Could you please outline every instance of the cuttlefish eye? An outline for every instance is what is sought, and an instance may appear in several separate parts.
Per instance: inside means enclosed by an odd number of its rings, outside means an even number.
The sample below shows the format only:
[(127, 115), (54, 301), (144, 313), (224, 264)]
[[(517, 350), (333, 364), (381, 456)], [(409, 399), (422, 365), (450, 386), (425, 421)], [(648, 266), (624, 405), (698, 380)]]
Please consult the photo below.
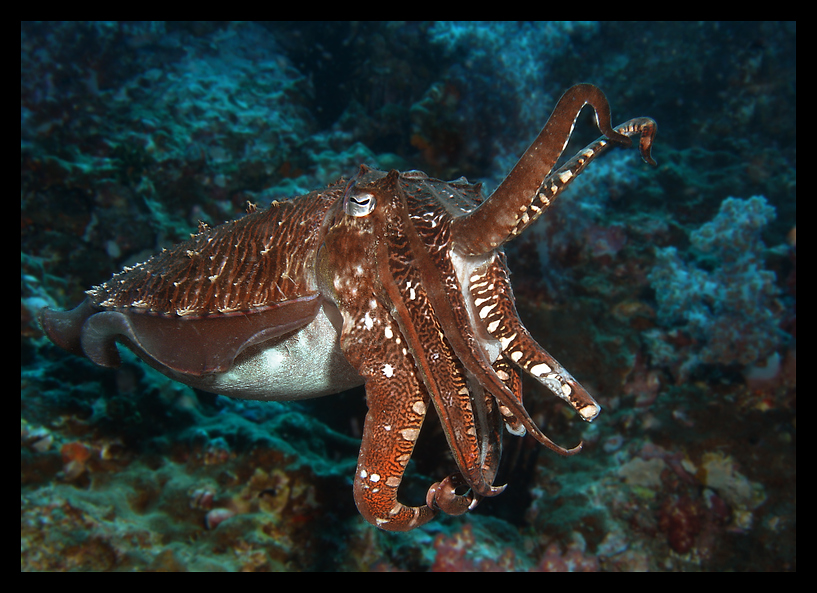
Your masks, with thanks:
[(358, 193), (353, 190), (347, 192), (344, 201), (344, 210), (348, 215), (358, 217), (367, 216), (374, 209), (376, 201), (374, 196), (370, 193), (362, 192)]

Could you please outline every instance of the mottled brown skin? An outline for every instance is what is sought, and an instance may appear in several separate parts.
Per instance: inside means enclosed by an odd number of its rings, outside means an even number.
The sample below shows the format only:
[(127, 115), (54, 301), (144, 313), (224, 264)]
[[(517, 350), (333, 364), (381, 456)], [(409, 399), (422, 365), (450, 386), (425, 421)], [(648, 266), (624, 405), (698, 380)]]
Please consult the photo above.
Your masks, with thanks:
[[(463, 180), (446, 183), (417, 172), (382, 172), (363, 166), (354, 178), (200, 233), (187, 242), (117, 276), (89, 292), (88, 300), (72, 312), (43, 312), (42, 325), (56, 344), (111, 367), (119, 363), (115, 342), (121, 342), (168, 375), (192, 385), (241, 397), (287, 399), (273, 372), (294, 373), (299, 365), (327, 366), (330, 384), (307, 384), (308, 395), (320, 395), (365, 382), (368, 408), (354, 484), (354, 497), (361, 514), (373, 525), (392, 531), (407, 531), (427, 522), (440, 511), (457, 515), (472, 509), (482, 497), (498, 495), (505, 487), (493, 485), (501, 456), (502, 424), (514, 435), (530, 434), (539, 442), (563, 455), (578, 452), (555, 445), (534, 423), (523, 406), (520, 372), (527, 372), (574, 408), (584, 420), (591, 421), (601, 410), (591, 396), (530, 335), (519, 320), (501, 246), (527, 228), (592, 160), (614, 144), (630, 146), (632, 136), (640, 136), (640, 152), (648, 164), (656, 124), (648, 118), (634, 119), (613, 129), (607, 100), (598, 88), (584, 83), (566, 91), (543, 130), (499, 188), (486, 201), (479, 187)], [(429, 488), (425, 504), (410, 507), (398, 501), (398, 490), (428, 409), (434, 405), (459, 471)], [(554, 172), (580, 110), (589, 103), (603, 136)], [(275, 359), (292, 355), (283, 367), (264, 367), (271, 353)], [(326, 348), (325, 360), (309, 360), (317, 346)], [(258, 395), (257, 382), (269, 382), (270, 396)], [(249, 380), (256, 381), (255, 391), (245, 388)]]

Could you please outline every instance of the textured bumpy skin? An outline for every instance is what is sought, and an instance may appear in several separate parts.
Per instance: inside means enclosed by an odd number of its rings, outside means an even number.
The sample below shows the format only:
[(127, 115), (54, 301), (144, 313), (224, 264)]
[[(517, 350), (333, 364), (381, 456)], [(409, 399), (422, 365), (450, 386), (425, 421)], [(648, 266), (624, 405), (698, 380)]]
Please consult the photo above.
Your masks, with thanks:
[[(361, 514), (375, 526), (394, 531), (410, 530), (430, 520), (439, 511), (458, 515), (505, 488), (494, 484), (501, 455), (502, 425), (515, 435), (531, 434), (540, 443), (562, 454), (573, 454), (581, 448), (563, 449), (544, 435), (523, 407), (520, 372), (528, 373), (591, 422), (601, 409), (582, 386), (532, 338), (519, 320), (501, 246), (525, 230), (591, 161), (613, 145), (630, 146), (632, 136), (640, 136), (640, 153), (652, 165), (650, 150), (656, 127), (652, 119), (639, 117), (613, 129), (606, 97), (595, 87), (584, 83), (566, 91), (543, 130), (498, 189), (485, 200), (480, 187), (463, 180), (444, 182), (417, 172), (377, 171), (362, 165), (355, 177), (212, 229), (204, 228), (188, 241), (122, 273), (88, 292), (88, 300), (70, 312), (42, 311), (42, 327), (57, 345), (109, 367), (120, 363), (116, 344), (121, 342), (163, 373), (193, 386), (241, 398), (288, 399), (326, 395), (365, 382), (368, 408), (354, 484), (354, 497)], [(430, 487), (424, 504), (409, 507), (398, 501), (398, 489), (430, 405), (436, 409), (459, 471)], [(553, 171), (584, 105), (591, 105), (603, 136)]]

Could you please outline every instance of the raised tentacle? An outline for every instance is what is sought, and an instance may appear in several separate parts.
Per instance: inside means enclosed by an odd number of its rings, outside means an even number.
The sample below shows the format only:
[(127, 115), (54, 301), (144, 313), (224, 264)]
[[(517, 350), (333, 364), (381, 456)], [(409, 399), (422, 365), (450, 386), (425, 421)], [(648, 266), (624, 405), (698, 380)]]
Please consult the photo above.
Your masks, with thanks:
[(640, 148), (645, 160), (654, 163), (649, 156), (649, 149), (655, 130), (654, 122), (646, 118), (634, 120), (616, 129), (612, 128), (609, 103), (603, 93), (595, 86), (588, 84), (579, 84), (567, 90), (557, 104), (550, 118), (537, 138), (522, 156), (512, 171), (488, 199), (472, 212), (455, 220), (452, 225), (452, 236), (459, 251), (464, 255), (476, 255), (488, 253), (521, 232), (520, 221), (525, 216), (532, 222), (550, 203), (538, 203), (532, 208), (544, 179), (553, 177), (551, 172), (567, 144), (579, 113), (586, 104), (594, 108), (598, 128), (607, 137), (602, 148), (611, 141), (626, 146), (632, 145), (629, 136), (643, 131)]
[[(614, 145), (605, 137), (601, 137), (590, 144), (555, 171), (549, 174), (542, 182), (533, 199), (529, 200), (528, 204), (517, 211), (518, 215), (517, 222), (508, 235), (506, 241), (511, 240), (523, 232), (544, 213), (563, 190), (575, 180), (582, 171), (596, 158), (605, 152)], [(615, 130), (623, 136), (629, 137), (640, 133), (639, 150), (643, 160), (652, 166), (657, 166), (651, 155), (651, 146), (657, 130), (654, 120), (647, 118), (635, 118), (616, 127)]]

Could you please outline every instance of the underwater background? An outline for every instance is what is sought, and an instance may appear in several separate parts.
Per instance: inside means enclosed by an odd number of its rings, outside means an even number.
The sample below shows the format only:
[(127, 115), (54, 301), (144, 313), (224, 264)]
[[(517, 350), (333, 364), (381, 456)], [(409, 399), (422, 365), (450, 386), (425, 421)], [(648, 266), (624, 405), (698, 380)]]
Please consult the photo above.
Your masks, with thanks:
[[(308, 571), (583, 571), (796, 570), (796, 23), (757, 22), (103, 22), (21, 22), (21, 571)], [(200, 220), (212, 225), (243, 215), (250, 201), (260, 206), (320, 188), (366, 164), (383, 169), (418, 169), (441, 179), (469, 178), (492, 192), (540, 130), (562, 92), (579, 81), (597, 84), (612, 103), (614, 125), (642, 115), (658, 121), (653, 170), (632, 150), (613, 150), (593, 163), (534, 226), (507, 247), (518, 310), (529, 331), (597, 398), (604, 411), (588, 426), (535, 382), (525, 382), (526, 406), (543, 431), (563, 445), (585, 442), (581, 455), (565, 458), (507, 433), (499, 480), (508, 490), (463, 517), (443, 516), (410, 533), (386, 533), (367, 524), (355, 509), (351, 490), (365, 406), (363, 389), (298, 403), (245, 402), (199, 392), (164, 377), (126, 352), (120, 369), (108, 370), (61, 351), (44, 337), (35, 318), (40, 307), (71, 308), (83, 300), (84, 290), (194, 233)], [(454, 465), (437, 420), (428, 419), (400, 493), (404, 502), (418, 504), (430, 483), (450, 474)], [(565, 154), (569, 157), (599, 135), (587, 109)]]

